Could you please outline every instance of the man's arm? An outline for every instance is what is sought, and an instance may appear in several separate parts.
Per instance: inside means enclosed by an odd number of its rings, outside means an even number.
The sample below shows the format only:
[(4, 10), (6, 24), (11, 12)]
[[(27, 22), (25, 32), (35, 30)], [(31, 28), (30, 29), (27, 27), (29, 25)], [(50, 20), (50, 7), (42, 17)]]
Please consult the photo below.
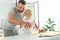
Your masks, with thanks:
[(20, 24), (21, 24), (25, 23), (21, 20), (16, 20), (14, 17), (14, 13), (12, 12), (10, 12), (8, 16), (9, 20), (10, 23), (13, 24), (17, 24), (15, 25)]
[(14, 13), (12, 12), (10, 12), (8, 16), (9, 20), (10, 23), (13, 24), (20, 25), (20, 24), (25, 26), (23, 27), (28, 27), (26, 28), (31, 27), (31, 24), (27, 22), (25, 22), (22, 20), (16, 20), (14, 17)]
[(9, 22), (12, 24), (21, 25), (19, 24), (24, 25), (25, 28), (28, 27), (26, 28), (31, 27), (31, 24), (27, 22), (25, 22), (22, 20), (16, 20), (14, 17), (14, 13), (12, 12), (10, 12), (8, 16), (9, 18)]

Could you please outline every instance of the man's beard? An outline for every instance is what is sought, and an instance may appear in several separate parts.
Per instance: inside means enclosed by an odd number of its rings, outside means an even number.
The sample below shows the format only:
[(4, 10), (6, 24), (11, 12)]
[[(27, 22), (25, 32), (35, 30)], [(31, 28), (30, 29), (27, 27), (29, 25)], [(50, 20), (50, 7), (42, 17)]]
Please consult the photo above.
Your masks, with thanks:
[(20, 11), (19, 9), (18, 12), (22, 13), (24, 10)]

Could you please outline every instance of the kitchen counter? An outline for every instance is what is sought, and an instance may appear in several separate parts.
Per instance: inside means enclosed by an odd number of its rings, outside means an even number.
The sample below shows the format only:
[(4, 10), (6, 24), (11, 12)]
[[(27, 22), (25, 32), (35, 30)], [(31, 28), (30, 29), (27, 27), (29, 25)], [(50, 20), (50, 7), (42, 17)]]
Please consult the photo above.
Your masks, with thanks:
[[(35, 34), (33, 35), (29, 34), (31, 35), (24, 35), (26, 34), (22, 35), (23, 34), (19, 31), (21, 30), (17, 31), (19, 32), (19, 35), (13, 36), (5, 37), (1, 40), (60, 40), (60, 36), (58, 34), (58, 36), (46, 37), (39, 37)], [(45, 33), (42, 34), (45, 34), (46, 36), (46, 33), (48, 34), (49, 33), (50, 34), (54, 33), (52, 32), (53, 33), (49, 32), (51, 33), (47, 32)], [(56, 32), (55, 31), (55, 33), (56, 33)], [(60, 33), (59, 32), (59, 34), (60, 34)]]
[(60, 40), (60, 36), (50, 37), (44, 37), (40, 38), (35, 36), (9, 36), (11, 37), (6, 37), (2, 40)]
[(35, 35), (26, 35), (28, 36), (24, 35), (17, 35), (19, 36), (14, 36), (6, 37), (5, 36), (3, 40), (60, 40), (60, 36), (48, 37), (39, 37)]

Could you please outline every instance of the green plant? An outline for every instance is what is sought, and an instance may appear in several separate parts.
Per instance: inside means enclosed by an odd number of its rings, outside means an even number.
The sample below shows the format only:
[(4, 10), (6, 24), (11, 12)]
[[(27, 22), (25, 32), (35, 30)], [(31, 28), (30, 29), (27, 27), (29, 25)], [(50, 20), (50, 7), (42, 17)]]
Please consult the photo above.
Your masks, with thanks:
[(54, 31), (54, 26), (57, 25), (53, 23), (56, 21), (53, 20), (52, 22), (51, 18), (48, 18), (47, 25), (44, 25), (43, 30), (44, 28), (47, 32), (47, 30), (52, 31)]

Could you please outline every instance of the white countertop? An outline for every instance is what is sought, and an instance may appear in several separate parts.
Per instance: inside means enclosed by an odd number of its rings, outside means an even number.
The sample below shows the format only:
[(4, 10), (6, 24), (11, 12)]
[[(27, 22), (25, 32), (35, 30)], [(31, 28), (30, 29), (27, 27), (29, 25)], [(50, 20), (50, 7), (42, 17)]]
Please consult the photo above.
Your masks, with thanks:
[[(39, 37), (36, 35), (19, 35), (21, 34), (14, 36), (4, 37), (3, 40), (60, 40), (60, 36), (48, 37)], [(0, 32), (0, 34), (1, 34), (1, 33)], [(3, 34), (3, 33), (2, 32), (2, 34)]]
[(50, 37), (43, 37), (41, 38), (42, 37), (39, 38), (38, 36), (32, 35), (34, 36), (30, 35), (28, 36), (22, 35), (17, 35), (19, 36), (14, 36), (6, 37), (5, 36), (3, 40), (60, 40), (60, 36)]

